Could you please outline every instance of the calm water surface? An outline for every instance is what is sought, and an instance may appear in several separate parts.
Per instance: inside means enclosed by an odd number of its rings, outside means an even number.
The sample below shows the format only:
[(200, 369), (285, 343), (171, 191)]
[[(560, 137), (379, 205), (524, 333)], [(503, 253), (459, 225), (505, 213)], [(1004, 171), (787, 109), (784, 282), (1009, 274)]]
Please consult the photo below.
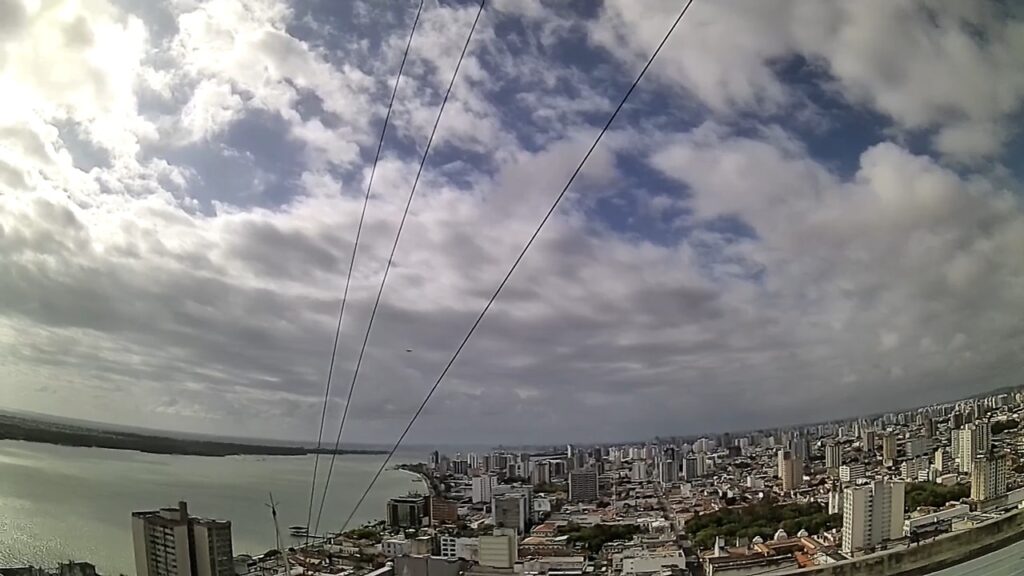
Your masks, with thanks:
[[(288, 525), (305, 524), (313, 457), (207, 457), (152, 455), (129, 451), (66, 447), (0, 440), (0, 565), (34, 564), (50, 567), (69, 559), (92, 561), (104, 575), (134, 574), (129, 516), (133, 510), (153, 509), (187, 500), (193, 514), (231, 520), (235, 553), (261, 553), (275, 546), (273, 527), (267, 501), (270, 490), (279, 504), (279, 520), (286, 539)], [(338, 457), (322, 524), (326, 528), (339, 528), (384, 456), (346, 455)], [(390, 469), (382, 475), (352, 523), (384, 517), (386, 499), (412, 490), (425, 491), (417, 476)], [(411, 455), (397, 461), (420, 460)]]

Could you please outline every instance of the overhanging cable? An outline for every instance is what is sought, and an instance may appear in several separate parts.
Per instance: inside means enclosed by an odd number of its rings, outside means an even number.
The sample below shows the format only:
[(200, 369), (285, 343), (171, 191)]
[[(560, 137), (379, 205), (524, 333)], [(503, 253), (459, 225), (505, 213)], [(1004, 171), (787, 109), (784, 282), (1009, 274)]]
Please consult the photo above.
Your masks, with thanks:
[(408, 214), (441, 119), (453, 87), (484, 8), (485, 0), (481, 0), (477, 13), (465, 42), (434, 122), (409, 194), (380, 283), (378, 293), (372, 308), (362, 344), (358, 355), (348, 393), (348, 398), (343, 413), (330, 463), (324, 485), (315, 527), (318, 530), (332, 475), (336, 458), (353, 393), (378, 309), (386, 283)]
[[(367, 184), (349, 263), (343, 294), (340, 306), (326, 383), (316, 448), (307, 515), (306, 532), (306, 544), (309, 544), (310, 532), (309, 528), (312, 520), (312, 513), (318, 469), (320, 451), (322, 447), (323, 434), (331, 386), (345, 309), (358, 248), (375, 174), (400, 82), (423, 6), (424, 1), (420, 0), (419, 6), (415, 15), (387, 109)], [(344, 409), (347, 412), (351, 394), (351, 389)], [(339, 448), (335, 445), (334, 455)]]
[(682, 9), (606, 123), (568, 180), (504, 277), (444, 368), (378, 469), (342, 526), (342, 531), (345, 530), (414, 424), (468, 342), (545, 225), (548, 221), (612, 123), (688, 10), (694, 0), (687, 0)]

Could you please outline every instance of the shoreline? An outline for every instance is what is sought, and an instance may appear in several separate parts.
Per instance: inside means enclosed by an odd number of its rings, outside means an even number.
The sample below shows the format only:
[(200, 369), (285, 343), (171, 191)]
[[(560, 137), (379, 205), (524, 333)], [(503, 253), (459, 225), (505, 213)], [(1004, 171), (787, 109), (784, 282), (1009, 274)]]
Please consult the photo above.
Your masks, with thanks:
[[(318, 450), (314, 449), (291, 451), (268, 451), (264, 452), (257, 450), (233, 452), (234, 451), (214, 452), (182, 451), (169, 451), (153, 450), (139, 447), (111, 446), (100, 444), (78, 443), (65, 443), (57, 441), (52, 441), (10, 437), (0, 435), (0, 441), (19, 442), (30, 444), (40, 444), (70, 448), (86, 448), (134, 452), (144, 454), (172, 456), (187, 456), (211, 458), (224, 458), (236, 456), (257, 456), (280, 457), (309, 456), (318, 454), (329, 455), (336, 452), (322, 449)], [(388, 452), (381, 450), (337, 450), (336, 455), (364, 455), (377, 456), (384, 455)], [(259, 449), (260, 445), (242, 445), (244, 446)]]
[(330, 449), (306, 447), (295, 445), (277, 445), (211, 440), (195, 440), (165, 436), (113, 431), (51, 424), (25, 418), (0, 415), (0, 440), (22, 441), (70, 447), (126, 450), (151, 454), (216, 457), (249, 455), (258, 456), (302, 456), (318, 454), (361, 455), (383, 455), (387, 452), (382, 450), (343, 449), (336, 451)]

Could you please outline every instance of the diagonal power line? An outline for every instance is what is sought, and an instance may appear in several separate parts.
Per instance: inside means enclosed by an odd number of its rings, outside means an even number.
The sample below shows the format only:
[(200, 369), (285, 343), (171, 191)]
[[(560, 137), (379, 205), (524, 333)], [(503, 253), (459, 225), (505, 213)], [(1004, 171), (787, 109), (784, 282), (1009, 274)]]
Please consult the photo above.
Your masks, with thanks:
[[(398, 88), (410, 50), (411, 44), (422, 10), (424, 2), (420, 0), (395, 81), (393, 91), (387, 109), (361, 209), (340, 306), (325, 389), (317, 442), (308, 506), (306, 543), (309, 544), (309, 526), (312, 520), (312, 514), (320, 454), (331, 386), (344, 314), (355, 262), (369, 200), (376, 170), (381, 154), (383, 144), (396, 97)], [(351, 401), (351, 388), (347, 399)], [(344, 409), (348, 410), (348, 400)], [(335, 445), (335, 453), (339, 446)]]
[(349, 411), (352, 395), (356, 385), (364, 356), (384, 289), (412, 202), (440, 122), (453, 87), (484, 8), (485, 0), (481, 0), (477, 14), (470, 29), (436, 117), (417, 170), (394, 240), (381, 280), (376, 298), (372, 308), (362, 344), (358, 355), (348, 393), (348, 400), (345, 405), (325, 481), (314, 531), (318, 531), (333, 471), (338, 449)]
[(682, 19), (694, 0), (687, 0), (682, 9), (608, 120), (553, 202), (549, 209), (503, 278), (438, 377), (382, 463), (343, 524), (342, 531), (346, 529), (355, 514), (394, 455), (428, 402), (443, 380), (493, 304), (560, 203), (593, 152), (603, 137)]

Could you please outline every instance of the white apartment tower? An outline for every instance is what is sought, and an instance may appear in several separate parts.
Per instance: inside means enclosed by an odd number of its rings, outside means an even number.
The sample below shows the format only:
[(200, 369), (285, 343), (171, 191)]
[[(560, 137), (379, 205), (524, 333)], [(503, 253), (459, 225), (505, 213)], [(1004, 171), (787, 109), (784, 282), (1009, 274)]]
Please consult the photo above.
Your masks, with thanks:
[(838, 470), (842, 463), (842, 447), (838, 444), (830, 443), (825, 445), (824, 451), (826, 467), (832, 475), (838, 474)]
[(844, 490), (843, 505), (842, 551), (848, 555), (876, 546), (883, 541), (901, 538), (903, 531), (905, 484), (897, 481), (879, 480), (869, 484), (849, 487)]
[(170, 507), (154, 511), (133, 512), (132, 517), (132, 530), (137, 576), (234, 576), (231, 523), (227, 521), (193, 517), (189, 515), (186, 502), (179, 502), (178, 508)]
[(474, 503), (490, 502), (492, 497), (493, 488), (496, 483), (496, 477), (488, 475), (473, 477), (472, 482), (472, 499)]
[(954, 442), (953, 448), (955, 457), (960, 471), (968, 474), (972, 472), (974, 462), (979, 455), (988, 453), (991, 446), (991, 430), (989, 422), (983, 421), (965, 425), (951, 437)]

